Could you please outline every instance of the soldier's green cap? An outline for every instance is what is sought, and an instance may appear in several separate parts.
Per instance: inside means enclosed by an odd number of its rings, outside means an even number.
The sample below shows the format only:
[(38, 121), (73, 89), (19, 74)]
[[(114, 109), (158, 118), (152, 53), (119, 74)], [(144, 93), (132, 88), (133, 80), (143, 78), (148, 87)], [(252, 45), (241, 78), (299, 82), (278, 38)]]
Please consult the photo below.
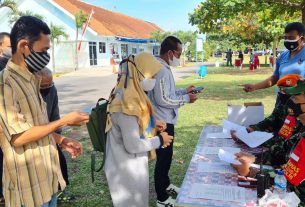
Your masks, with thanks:
[(296, 86), (287, 88), (286, 89), (285, 91), (287, 94), (294, 95), (305, 93), (305, 79), (299, 79), (297, 82)]

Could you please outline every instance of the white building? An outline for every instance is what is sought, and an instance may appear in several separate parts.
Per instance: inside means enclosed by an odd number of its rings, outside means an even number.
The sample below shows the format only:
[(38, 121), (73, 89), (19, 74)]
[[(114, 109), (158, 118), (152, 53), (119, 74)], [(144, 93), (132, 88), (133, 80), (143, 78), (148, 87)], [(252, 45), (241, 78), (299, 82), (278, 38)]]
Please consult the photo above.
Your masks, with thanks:
[[(74, 14), (81, 10), (85, 13), (89, 15), (93, 9), (94, 13), (90, 22), (89, 26), (83, 39), (81, 48), (78, 54), (78, 68), (86, 68), (104, 66), (109, 66), (112, 58), (117, 62), (131, 54), (135, 54), (142, 51), (145, 51), (157, 54), (159, 50), (159, 45), (153, 41), (149, 39), (152, 32), (161, 31), (163, 30), (152, 23), (98, 7), (78, 0), (16, 0), (18, 6), (18, 10), (23, 11), (30, 11), (44, 17), (44, 21), (51, 25), (51, 23), (58, 26), (62, 26), (68, 35), (68, 39), (61, 39), (59, 43), (55, 43), (55, 59), (56, 71), (74, 70), (75, 66), (76, 29), (75, 25)], [(0, 9), (0, 32), (10, 32), (12, 26), (9, 22), (11, 16), (11, 12), (7, 7)], [(82, 29), (80, 29), (78, 37), (81, 38)], [(49, 67), (52, 68), (52, 61), (50, 61)]]

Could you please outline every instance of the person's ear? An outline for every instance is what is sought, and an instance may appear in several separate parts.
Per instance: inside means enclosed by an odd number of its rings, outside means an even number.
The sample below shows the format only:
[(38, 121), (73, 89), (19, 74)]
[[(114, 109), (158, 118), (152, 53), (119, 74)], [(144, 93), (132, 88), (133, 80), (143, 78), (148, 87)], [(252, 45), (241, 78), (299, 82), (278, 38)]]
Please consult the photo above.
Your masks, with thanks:
[(174, 55), (172, 50), (170, 50), (167, 52), (169, 60), (173, 60), (173, 57)]
[(17, 51), (18, 51), (23, 54), (27, 54), (29, 53), (28, 42), (28, 41), (23, 39), (21, 40), (17, 43)]

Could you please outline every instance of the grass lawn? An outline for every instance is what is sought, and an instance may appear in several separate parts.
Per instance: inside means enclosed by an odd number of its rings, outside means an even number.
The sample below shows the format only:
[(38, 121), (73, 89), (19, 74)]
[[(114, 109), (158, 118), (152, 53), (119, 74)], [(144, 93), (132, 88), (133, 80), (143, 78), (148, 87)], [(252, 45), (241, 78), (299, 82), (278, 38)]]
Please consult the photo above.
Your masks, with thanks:
[[(197, 80), (193, 77), (189, 77), (177, 83), (177, 87), (186, 87), (191, 84), (198, 86), (203, 85), (205, 89), (197, 102), (191, 105), (186, 105), (180, 109), (180, 114), (179, 121), (176, 128), (176, 134), (174, 148), (174, 156), (170, 175), (173, 183), (179, 186), (182, 182), (190, 160), (194, 151), (199, 136), (203, 126), (208, 124), (213, 125), (221, 124), (223, 119), (227, 116), (226, 107), (228, 103), (239, 104), (246, 102), (253, 102), (262, 101), (265, 107), (265, 115), (271, 114), (275, 101), (275, 87), (251, 93), (244, 93), (238, 85), (240, 84), (257, 82), (266, 78), (272, 74), (272, 70), (268, 68), (263, 68), (254, 72), (247, 70), (239, 70), (219, 68), (208, 68), (208, 74), (206, 78)], [(61, 207), (89, 207), (93, 206), (104, 207), (108, 207), (112, 206), (109, 192), (107, 186), (106, 180), (102, 172), (97, 174), (95, 183), (91, 182), (90, 166), (91, 154), (91, 145), (85, 127), (66, 132), (66, 135), (79, 139), (83, 144), (85, 151), (84, 155), (76, 160), (68, 160), (70, 180), (71, 183), (67, 190), (74, 193), (77, 199), (74, 203), (62, 203), (58, 205)], [(154, 162), (150, 162), (150, 206), (155, 206), (155, 195), (153, 186), (153, 176)]]

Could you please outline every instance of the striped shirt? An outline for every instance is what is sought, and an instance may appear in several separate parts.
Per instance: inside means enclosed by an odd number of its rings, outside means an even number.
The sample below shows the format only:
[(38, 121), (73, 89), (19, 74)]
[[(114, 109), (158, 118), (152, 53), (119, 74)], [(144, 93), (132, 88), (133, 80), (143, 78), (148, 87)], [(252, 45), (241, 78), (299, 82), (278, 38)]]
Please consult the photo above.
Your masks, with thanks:
[(12, 136), (18, 134), (22, 133), (32, 128), (30, 127), (48, 124), (46, 105), (40, 94), (39, 86), (40, 80), (27, 70), (9, 61), (5, 69), (0, 74), (0, 124), (2, 129), (0, 131), (0, 143), (4, 156), (4, 165), (3, 192), (7, 207), (17, 207), (24, 206), (28, 207), (39, 206), (51, 200), (51, 196), (58, 191), (58, 181), (64, 190), (65, 185), (60, 168), (58, 154), (55, 141), (51, 135), (45, 137), (37, 141), (19, 147), (15, 147), (11, 144)]

